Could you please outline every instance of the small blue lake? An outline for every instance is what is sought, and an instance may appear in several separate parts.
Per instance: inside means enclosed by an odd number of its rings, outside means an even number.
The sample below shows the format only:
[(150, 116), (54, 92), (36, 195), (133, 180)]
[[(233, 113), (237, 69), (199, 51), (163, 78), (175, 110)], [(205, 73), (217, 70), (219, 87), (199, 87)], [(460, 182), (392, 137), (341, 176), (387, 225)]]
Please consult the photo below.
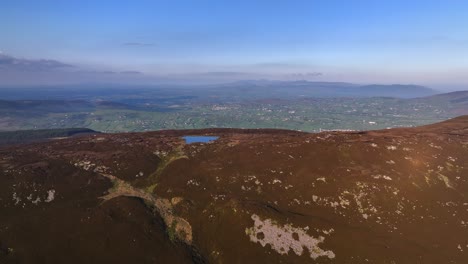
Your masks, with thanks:
[(214, 136), (183, 136), (184, 141), (185, 139), (186, 144), (199, 143), (207, 143), (218, 139), (220, 137)]

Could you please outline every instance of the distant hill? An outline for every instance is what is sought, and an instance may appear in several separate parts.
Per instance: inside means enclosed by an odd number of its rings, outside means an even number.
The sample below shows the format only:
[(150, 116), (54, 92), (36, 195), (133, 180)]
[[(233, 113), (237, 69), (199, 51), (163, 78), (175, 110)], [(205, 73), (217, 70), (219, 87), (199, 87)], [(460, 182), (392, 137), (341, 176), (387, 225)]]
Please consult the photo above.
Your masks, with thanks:
[(468, 91), (456, 91), (454, 92), (445, 93), (441, 94), (438, 94), (424, 98), (423, 99), (441, 100), (445, 100), (449, 101), (453, 103), (467, 103), (468, 105)]
[(148, 85), (144, 86), (108, 85), (96, 84), (56, 87), (26, 87), (16, 88), (0, 87), (0, 98), (11, 100), (33, 99), (38, 100), (69, 100), (98, 102), (103, 101), (121, 102), (132, 106), (136, 102), (145, 101), (162, 105), (180, 104), (189, 100), (206, 100), (213, 97), (233, 100), (233, 98), (248, 99), (258, 99), (275, 97), (280, 98), (315, 97), (382, 97), (411, 98), (428, 96), (438, 94), (435, 90), (422, 86), (410, 84), (370, 84), (366, 85), (341, 82), (315, 82), (303, 80), (288, 81), (272, 80), (244, 80), (228, 83), (196, 85)]
[(45, 112), (67, 112), (71, 110), (90, 110), (94, 109), (94, 105), (89, 102), (82, 100), (11, 100), (0, 100), (0, 112), (7, 111), (28, 111)]
[(8, 131), (4, 132), (0, 132), (0, 145), (6, 145), (26, 143), (38, 142), (54, 138), (70, 137), (74, 136), (90, 134), (96, 134), (101, 133), (87, 128), (86, 128), (68, 128), (64, 129), (50, 129), (30, 130)]
[(386, 85), (379, 85), (373, 84), (375, 85), (366, 85), (357, 87), (353, 89), (355, 94), (360, 96), (373, 97), (382, 96), (386, 97), (407, 98), (411, 98), (423, 96), (428, 96), (433, 95), (437, 93), (436, 91), (426, 87), (417, 85), (402, 85), (398, 84)]
[(94, 102), (85, 100), (50, 100), (42, 99), (40, 100), (0, 100), (0, 113), (10, 113), (13, 115), (19, 114), (23, 112), (33, 112), (37, 114), (46, 113), (80, 112), (85, 111), (93, 111), (99, 109), (133, 109), (133, 107), (123, 103), (114, 102), (110, 101), (98, 101)]
[(414, 102), (422, 103), (426, 104), (437, 105), (445, 108), (454, 115), (464, 115), (468, 114), (468, 91), (456, 91), (454, 92), (446, 93), (433, 95), (431, 96), (419, 98), (411, 99)]
[[(413, 98), (433, 95), (438, 92), (427, 87), (416, 85), (407, 85), (399, 84), (383, 85), (379, 84), (363, 85), (339, 82), (321, 82), (299, 81), (261, 81), (245, 81), (222, 85), (223, 91), (234, 89), (240, 92), (254, 94), (261, 93), (279, 97), (287, 96), (292, 97), (302, 96), (309, 97), (384, 97), (407, 98)], [(215, 88), (221, 88), (218, 84)]]

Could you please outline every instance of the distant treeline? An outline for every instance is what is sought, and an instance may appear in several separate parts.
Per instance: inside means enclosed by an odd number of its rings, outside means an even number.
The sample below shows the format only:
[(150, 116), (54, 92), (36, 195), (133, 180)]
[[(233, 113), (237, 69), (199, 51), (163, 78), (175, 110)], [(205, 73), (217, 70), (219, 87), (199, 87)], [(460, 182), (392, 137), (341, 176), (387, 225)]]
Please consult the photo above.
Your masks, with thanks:
[(10, 131), (0, 132), (0, 145), (5, 145), (25, 143), (29, 143), (38, 141), (42, 141), (48, 139), (53, 138), (74, 136), (80, 134), (90, 134), (101, 133), (87, 128), (67, 128), (65, 129), (48, 129), (32, 130), (28, 130)]

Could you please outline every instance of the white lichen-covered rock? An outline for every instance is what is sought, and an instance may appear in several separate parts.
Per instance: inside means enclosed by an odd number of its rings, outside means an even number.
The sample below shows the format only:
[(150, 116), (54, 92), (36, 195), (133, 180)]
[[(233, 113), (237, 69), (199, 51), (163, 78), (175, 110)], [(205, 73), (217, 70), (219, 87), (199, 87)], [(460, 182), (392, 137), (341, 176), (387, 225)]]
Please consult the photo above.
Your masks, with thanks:
[(304, 247), (308, 249), (311, 258), (315, 259), (322, 256), (332, 259), (336, 256), (331, 250), (322, 250), (319, 246), (325, 239), (322, 235), (317, 238), (311, 236), (306, 233), (306, 229), (294, 227), (290, 225), (280, 226), (277, 225), (270, 219), (261, 220), (259, 216), (254, 213), (251, 217), (254, 221), (254, 226), (246, 229), (246, 233), (252, 242), (259, 243), (264, 247), (269, 243), (270, 247), (281, 255), (286, 254), (291, 250), (297, 255), (302, 255), (304, 251)]
[(386, 147), (388, 148), (386, 149), (391, 150), (395, 150), (398, 148), (395, 146), (391, 145)]
[(21, 198), (19, 198), (16, 193), (17, 192), (13, 193), (13, 194), (12, 198), (15, 203), (15, 205), (17, 205), (21, 202)]
[(45, 201), (46, 202), (48, 203), (53, 201), (55, 198), (55, 190), (51, 189), (53, 190), (49, 190), (47, 193), (47, 197)]

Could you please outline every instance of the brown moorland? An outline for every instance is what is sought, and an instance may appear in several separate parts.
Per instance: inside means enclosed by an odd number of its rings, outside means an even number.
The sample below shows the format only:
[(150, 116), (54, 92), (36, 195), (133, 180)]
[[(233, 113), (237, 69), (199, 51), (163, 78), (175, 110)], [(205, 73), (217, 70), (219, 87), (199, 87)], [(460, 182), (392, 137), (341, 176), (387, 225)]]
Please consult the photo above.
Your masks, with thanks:
[[(468, 116), (461, 116), (441, 123), (419, 127), (357, 132), (326, 132), (314, 134), (281, 130), (263, 130), (219, 129), (163, 131), (139, 133), (103, 134), (56, 140), (48, 142), (0, 148), (0, 263), (468, 263)], [(183, 135), (212, 135), (220, 137), (214, 142), (185, 144)]]

